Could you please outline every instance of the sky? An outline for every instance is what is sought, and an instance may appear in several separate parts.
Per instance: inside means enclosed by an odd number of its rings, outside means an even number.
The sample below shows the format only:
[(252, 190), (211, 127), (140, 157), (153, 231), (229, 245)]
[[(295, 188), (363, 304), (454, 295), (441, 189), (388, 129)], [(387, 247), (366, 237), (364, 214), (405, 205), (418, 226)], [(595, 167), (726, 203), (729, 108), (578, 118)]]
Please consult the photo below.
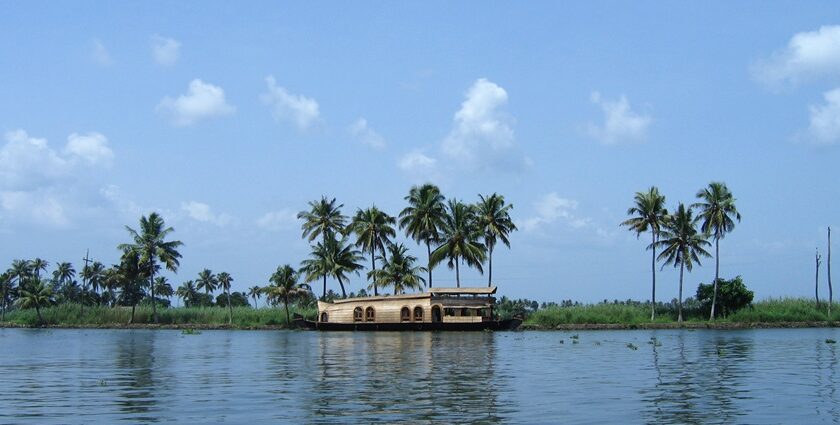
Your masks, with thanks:
[[(511, 215), (519, 229), (511, 238), (511, 248), (496, 249), (493, 274), (500, 295), (551, 301), (650, 298), (650, 256), (646, 240), (619, 226), (638, 191), (657, 185), (671, 209), (694, 202), (696, 192), (714, 180), (728, 184), (743, 219), (721, 242), (721, 276), (740, 275), (758, 298), (813, 295), (816, 248), (826, 257), (826, 227), (840, 224), (840, 190), (837, 167), (840, 150), (840, 10), (835, 2), (434, 2), (79, 2), (2, 2), (0, 13), (0, 264), (39, 257), (51, 262), (72, 261), (78, 270), (85, 252), (106, 264), (118, 263), (117, 244), (129, 242), (126, 226), (136, 227), (140, 217), (157, 210), (175, 230), (172, 237), (183, 242), (180, 269), (167, 275), (176, 286), (205, 268), (233, 275), (233, 291), (264, 284), (279, 264), (298, 265), (310, 252), (295, 215), (321, 196), (335, 197), (347, 215), (374, 205), (396, 216), (412, 184), (436, 183), (446, 197), (474, 203), (480, 194), (500, 193), (513, 207)], [(664, 301), (677, 297), (678, 271), (667, 265), (657, 276), (657, 298)], [(714, 277), (714, 258), (685, 275), (685, 297)], [(442, 265), (434, 270), (434, 286), (454, 286), (455, 274)], [(462, 269), (463, 285), (486, 285), (486, 275)], [(399, 235), (423, 264), (426, 249)], [(367, 286), (363, 277), (352, 277), (350, 291)], [(822, 265), (821, 295), (828, 293)]]

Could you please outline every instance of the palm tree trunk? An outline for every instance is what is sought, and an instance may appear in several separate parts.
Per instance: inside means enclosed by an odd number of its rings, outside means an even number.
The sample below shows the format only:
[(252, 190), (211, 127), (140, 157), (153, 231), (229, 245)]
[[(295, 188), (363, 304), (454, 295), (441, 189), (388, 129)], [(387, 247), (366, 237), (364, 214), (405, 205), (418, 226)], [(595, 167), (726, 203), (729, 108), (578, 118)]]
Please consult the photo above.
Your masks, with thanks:
[(711, 308), (710, 319), (708, 320), (714, 320), (715, 316), (716, 298), (718, 290), (719, 274), (719, 238), (715, 238), (715, 258), (716, 262), (715, 277), (713, 288), (713, 299)]
[(226, 290), (227, 294), (227, 302), (229, 310), (229, 324), (232, 324), (232, 307), (231, 300), (230, 289), (229, 288)]
[(326, 290), (327, 284), (327, 276), (325, 273), (323, 276), (323, 293), (322, 298), (325, 302), (326, 298), (326, 294), (327, 288)]
[(428, 287), (431, 288), (433, 287), (432, 280), (432, 272), (431, 255), (430, 242), (427, 238), (426, 243), (427, 247), (428, 263)]
[(651, 310), (651, 321), (653, 322), (655, 319), (656, 295), (656, 273), (655, 269), (656, 265), (656, 232), (652, 229), (652, 260), (651, 264), (652, 272), (652, 287)]
[(135, 314), (136, 304), (135, 302), (132, 306), (131, 316), (129, 322), (129, 324), (132, 324), (134, 322)]
[(344, 285), (343, 286), (343, 281), (339, 276), (337, 279), (339, 282), (342, 292), (342, 297), (346, 299), (347, 297)]
[(154, 281), (154, 264), (150, 260), (150, 273), (151, 295), (152, 299), (153, 319), (153, 323), (158, 323), (158, 318), (156, 310), (155, 286)]
[(827, 270), (829, 294), (828, 309), (828, 320), (831, 320), (831, 309), (833, 301), (833, 291), (831, 279), (831, 271), (830, 267), (831, 261), (831, 231), (829, 226), (828, 231), (828, 242), (827, 265)]
[(43, 324), (44, 322), (43, 318), (40, 312), (40, 309), (39, 304), (36, 303), (35, 306), (37, 315), (39, 319), (39, 324)]
[(492, 246), (491, 246), (488, 251), (489, 251), (488, 262), (488, 286), (489, 288), (492, 284), (492, 258), (493, 250)]
[(819, 284), (818, 286), (819, 278), (819, 274), (820, 258), (818, 252), (816, 253), (815, 260), (816, 267), (815, 278), (815, 292), (816, 308), (819, 309)]
[(456, 275), (456, 284), (459, 289), (460, 287), (460, 283), (459, 264), (459, 259), (456, 255), (455, 261)]
[(286, 314), (287, 322), (287, 327), (290, 326), (290, 320), (289, 309), (288, 305), (289, 305), (288, 295), (284, 296), (284, 302)]
[(681, 263), (680, 272), (679, 290), (678, 307), (678, 321), (680, 324), (683, 320), (682, 312), (683, 282), (684, 265), (685, 264)]
[(378, 294), (378, 288), (377, 290), (375, 271), (376, 271), (375, 254), (375, 244), (371, 249), (372, 271), (373, 271), (371, 280), (373, 285), (374, 291), (374, 295), (377, 296)]

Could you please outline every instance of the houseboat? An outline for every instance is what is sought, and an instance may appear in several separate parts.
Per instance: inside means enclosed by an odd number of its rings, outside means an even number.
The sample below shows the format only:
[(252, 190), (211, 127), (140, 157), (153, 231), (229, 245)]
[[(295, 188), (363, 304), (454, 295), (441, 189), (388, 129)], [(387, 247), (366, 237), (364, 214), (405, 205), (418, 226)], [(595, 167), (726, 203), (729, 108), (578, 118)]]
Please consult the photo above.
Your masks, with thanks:
[(413, 330), (450, 330), (465, 331), (488, 330), (511, 330), (517, 328), (523, 321), (519, 318), (498, 320), (494, 314), (495, 294), (497, 288), (493, 286), (476, 288), (430, 288), (427, 292), (403, 295), (362, 297), (337, 300), (330, 302), (318, 301), (318, 315), (315, 321), (298, 318), (298, 322), (305, 327), (320, 330), (372, 330), (390, 331)]

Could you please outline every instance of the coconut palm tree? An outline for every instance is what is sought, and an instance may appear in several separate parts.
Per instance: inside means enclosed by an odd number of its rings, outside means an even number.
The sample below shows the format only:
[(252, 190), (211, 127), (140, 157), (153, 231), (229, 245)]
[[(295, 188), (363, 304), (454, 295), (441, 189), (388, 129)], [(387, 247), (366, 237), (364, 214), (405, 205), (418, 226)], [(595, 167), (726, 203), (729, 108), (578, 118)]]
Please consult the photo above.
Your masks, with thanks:
[(204, 290), (205, 294), (210, 295), (216, 290), (218, 286), (218, 282), (217, 278), (210, 269), (205, 269), (198, 273), (198, 277), (196, 280), (196, 286), (198, 290)]
[(651, 314), (651, 321), (655, 320), (656, 292), (656, 245), (662, 226), (668, 215), (667, 209), (665, 207), (665, 196), (660, 194), (659, 189), (653, 186), (646, 192), (636, 192), (634, 199), (634, 206), (628, 209), (627, 214), (631, 217), (620, 224), (623, 226), (628, 226), (629, 230), (635, 232), (638, 239), (642, 232), (651, 231), (651, 244), (646, 247), (652, 251), (651, 263), (652, 281)]
[(675, 214), (667, 218), (661, 231), (661, 240), (657, 241), (656, 245), (664, 249), (657, 258), (664, 261), (663, 267), (670, 264), (680, 267), (679, 296), (678, 301), (679, 309), (678, 322), (682, 322), (683, 278), (684, 270), (691, 272), (695, 263), (701, 266), (700, 257), (707, 257), (711, 255), (703, 248), (710, 245), (703, 234), (697, 232), (692, 208), (686, 208), (684, 204), (680, 203)]
[(311, 288), (306, 283), (298, 283), (299, 275), (289, 264), (283, 266), (279, 266), (269, 279), (271, 283), (265, 290), (267, 298), (274, 301), (283, 300), (287, 319), (287, 325), (291, 323), (289, 308), (289, 302), (306, 293), (310, 292)]
[(388, 249), (388, 258), (383, 258), (382, 269), (372, 272), (375, 282), (384, 287), (390, 286), (394, 288), (394, 295), (403, 294), (409, 289), (420, 289), (425, 284), (424, 278), (420, 275), (426, 271), (425, 267), (415, 265), (417, 258), (407, 254), (408, 250), (403, 244), (389, 244)]
[(67, 282), (71, 281), (76, 276), (76, 272), (71, 263), (67, 262), (60, 262), (57, 266), (53, 273), (54, 280), (57, 282), (58, 286), (63, 286)]
[(129, 323), (133, 323), (135, 317), (136, 305), (146, 296), (144, 288), (144, 283), (150, 270), (145, 267), (140, 251), (129, 245), (124, 246), (120, 264), (115, 268), (115, 272), (112, 277), (113, 281), (111, 284), (120, 291), (117, 302), (122, 305), (130, 305), (132, 309), (131, 315)]
[(726, 234), (734, 230), (736, 219), (739, 223), (742, 218), (735, 205), (735, 198), (723, 182), (711, 182), (708, 187), (700, 190), (695, 196), (702, 201), (692, 204), (692, 208), (700, 208), (696, 221), (702, 221), (701, 230), (712, 237), (715, 243), (715, 275), (712, 304), (710, 315), (710, 320), (714, 320), (719, 277), (719, 242)]
[(5, 321), (5, 317), (6, 311), (8, 307), (9, 298), (9, 294), (14, 290), (14, 281), (12, 277), (11, 270), (10, 270), (0, 275), (0, 293), (2, 297), (2, 316), (0, 316), (0, 321)]
[[(358, 209), (348, 229), (356, 234), (356, 246), (359, 247), (364, 251), (370, 252), (372, 269), (375, 275), (376, 268), (376, 253), (378, 249), (385, 256), (385, 247), (396, 235), (394, 228), (395, 218), (379, 210), (375, 205), (365, 210)], [(374, 295), (378, 295), (377, 282), (373, 280)]]
[(404, 199), (408, 201), (409, 205), (399, 213), (399, 225), (401, 229), (405, 229), (407, 235), (418, 243), (424, 243), (427, 247), (427, 258), (428, 286), (433, 288), (432, 275), (433, 264), (431, 245), (440, 242), (440, 230), (444, 225), (444, 219), (446, 212), (444, 203), (445, 199), (438, 187), (432, 184), (425, 184), (421, 186), (413, 186), (408, 194)]
[(483, 236), (478, 226), (475, 207), (463, 203), (453, 198), (447, 205), (447, 213), (444, 218), (441, 240), (442, 244), (431, 253), (432, 265), (436, 265), (448, 259), (448, 267), (456, 270), (456, 285), (460, 288), (460, 270), (459, 265), (461, 261), (483, 273), (482, 264), (486, 257), (486, 246), (478, 240)]
[(158, 276), (155, 280), (155, 293), (160, 297), (168, 299), (174, 295), (175, 293), (171, 285), (168, 280), (165, 276)]
[(322, 241), (326, 242), (329, 234), (343, 233), (347, 217), (341, 214), (340, 210), (343, 206), (343, 204), (336, 205), (336, 199), (328, 200), (325, 196), (319, 201), (312, 201), (308, 203), (310, 206), (310, 211), (302, 211), (298, 213), (297, 218), (303, 220), (302, 227), (302, 237), (306, 238), (311, 242), (319, 236), (322, 236)]
[[(309, 257), (301, 262), (300, 272), (305, 273), (305, 280), (307, 283), (319, 279), (323, 279), (323, 286), (322, 299), (326, 299), (327, 289), (327, 277), (329, 276), (330, 264), (331, 259), (329, 249), (326, 242), (319, 242), (313, 245)], [(335, 236), (330, 236), (330, 239), (335, 239)]]
[[(167, 236), (175, 230), (171, 227), (166, 227), (163, 218), (154, 211), (147, 217), (141, 215), (139, 232), (126, 225), (126, 228), (133, 240), (133, 244), (122, 244), (120, 249), (130, 247), (136, 250), (141, 256), (141, 262), (145, 268), (148, 276), (152, 299), (155, 299), (154, 279), (156, 268), (156, 262), (160, 261), (169, 271), (177, 272), (181, 255), (177, 250), (183, 243), (179, 241), (166, 241)], [(158, 322), (156, 303), (152, 302), (154, 323)]]
[(23, 288), (25, 285), (28, 277), (32, 274), (32, 270), (30, 262), (25, 260), (17, 259), (13, 260), (9, 273), (16, 279), (18, 288)]
[(49, 262), (40, 258), (36, 258), (30, 262), (30, 269), (32, 273), (36, 280), (40, 278), (40, 271), (46, 271), (47, 267), (49, 266)]
[(36, 313), (39, 319), (39, 323), (43, 323), (44, 321), (40, 311), (41, 308), (50, 305), (54, 302), (53, 293), (50, 287), (41, 280), (36, 278), (31, 281), (24, 289), (21, 289), (18, 301), (20, 307), (25, 309), (32, 308), (36, 308)]
[(514, 205), (505, 203), (504, 196), (494, 193), (486, 198), (479, 194), (480, 201), (476, 206), (476, 211), (479, 229), (483, 235), (484, 243), (487, 249), (488, 267), (488, 287), (492, 286), (492, 256), (496, 244), (499, 240), (510, 249), (509, 234), (517, 229), (509, 214)]
[(217, 275), (217, 279), (219, 286), (224, 292), (227, 296), (227, 301), (229, 313), (229, 324), (232, 324), (232, 308), (231, 303), (230, 290), (231, 284), (234, 280), (228, 272), (222, 272)]
[(198, 292), (192, 280), (189, 280), (181, 284), (176, 291), (177, 296), (182, 299), (185, 307), (189, 307), (193, 305), (196, 296)]
[(103, 287), (105, 267), (101, 262), (95, 261), (91, 264), (83, 267), (81, 275), (87, 283), (91, 285), (91, 289), (96, 293)]
[(342, 297), (347, 298), (344, 281), (349, 279), (347, 274), (352, 273), (359, 274), (359, 270), (363, 268), (361, 262), (363, 258), (360, 251), (356, 250), (345, 238), (339, 239), (334, 237), (327, 240), (327, 251), (329, 255), (328, 268), (328, 275), (334, 278), (339, 282), (342, 292)]
[(254, 299), (255, 304), (255, 308), (258, 308), (258, 299), (261, 297), (263, 288), (259, 286), (256, 285), (249, 288), (248, 292), (248, 296), (249, 296)]

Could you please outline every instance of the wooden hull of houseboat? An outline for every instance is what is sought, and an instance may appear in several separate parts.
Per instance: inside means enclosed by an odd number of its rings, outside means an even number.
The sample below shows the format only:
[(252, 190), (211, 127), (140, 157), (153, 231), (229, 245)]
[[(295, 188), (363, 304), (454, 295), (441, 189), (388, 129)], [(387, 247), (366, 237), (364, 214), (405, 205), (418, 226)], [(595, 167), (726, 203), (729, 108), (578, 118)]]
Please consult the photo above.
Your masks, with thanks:
[(493, 321), (463, 323), (443, 322), (412, 322), (390, 323), (370, 323), (360, 322), (348, 323), (318, 322), (307, 320), (296, 319), (296, 323), (303, 328), (327, 331), (479, 331), (490, 330), (495, 331), (514, 330), (522, 324), (522, 319), (512, 319)]

